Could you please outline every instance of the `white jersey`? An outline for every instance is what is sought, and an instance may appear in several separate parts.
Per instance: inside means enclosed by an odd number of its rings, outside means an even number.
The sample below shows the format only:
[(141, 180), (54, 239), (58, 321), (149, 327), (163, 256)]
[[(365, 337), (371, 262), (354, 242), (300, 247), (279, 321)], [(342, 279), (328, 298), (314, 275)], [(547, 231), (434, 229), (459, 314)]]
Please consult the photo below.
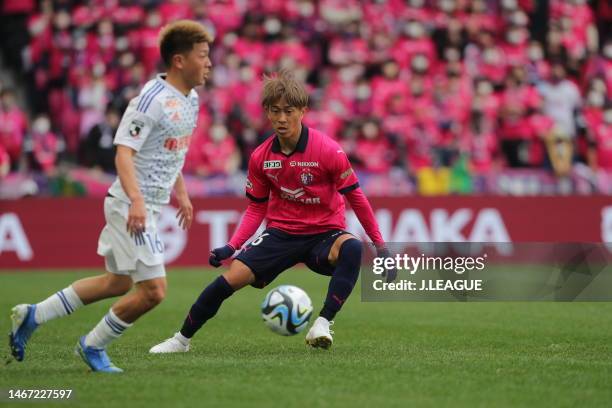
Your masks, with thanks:
[[(146, 204), (157, 206), (169, 203), (173, 186), (183, 166), (190, 141), (198, 117), (199, 105), (197, 93), (193, 90), (186, 96), (164, 80), (165, 75), (161, 74), (146, 84), (139, 95), (131, 100), (123, 116), (114, 140), (114, 145), (125, 145), (135, 150), (134, 160), (137, 182)], [(109, 193), (120, 200), (131, 203), (117, 178), (109, 189)]]

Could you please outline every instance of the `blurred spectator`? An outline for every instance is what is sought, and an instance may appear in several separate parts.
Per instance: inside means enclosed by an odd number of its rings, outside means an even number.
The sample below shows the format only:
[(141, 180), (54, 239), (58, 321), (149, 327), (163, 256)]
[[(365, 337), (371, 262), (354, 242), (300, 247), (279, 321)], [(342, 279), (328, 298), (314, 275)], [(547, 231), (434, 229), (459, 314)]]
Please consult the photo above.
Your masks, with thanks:
[(12, 168), (15, 169), (19, 163), (23, 147), (24, 138), (28, 128), (28, 121), (24, 112), (17, 106), (16, 95), (11, 89), (5, 89), (0, 92), (0, 145), (4, 146), (4, 151), (8, 154)]
[(472, 171), (476, 174), (485, 174), (495, 169), (499, 151), (497, 139), (493, 131), (494, 128), (492, 120), (485, 115), (482, 111), (474, 110), (471, 115), (470, 122), (470, 126), (462, 141), (461, 147), (463, 152), (467, 153)]
[(189, 160), (188, 166), (192, 171), (201, 176), (214, 176), (223, 175), (227, 176), (232, 174), (237, 170), (240, 163), (240, 157), (237, 150), (235, 141), (229, 136), (228, 131), (224, 124), (220, 123), (216, 123), (211, 126), (209, 136), (201, 134), (193, 140), (188, 154)]
[(51, 124), (49, 118), (45, 115), (39, 115), (33, 122), (29, 141), (30, 163), (30, 167), (34, 170), (42, 171), (48, 175), (53, 175), (55, 171), (55, 165), (57, 160), (58, 154), (62, 148), (57, 137), (51, 130)]
[(501, 105), (500, 96), (494, 93), (494, 87), (489, 79), (481, 77), (474, 80), (474, 95), (471, 106), (472, 110), (482, 114), (486, 119), (492, 122), (496, 122)]
[(431, 153), (434, 146), (438, 143), (439, 137), (439, 131), (437, 125), (432, 121), (430, 116), (421, 111), (415, 113), (408, 132), (403, 142), (406, 153), (406, 168), (411, 172), (415, 173), (419, 170), (426, 167), (430, 167), (434, 165), (433, 156)]
[(367, 120), (361, 127), (361, 137), (358, 139), (354, 153), (359, 162), (358, 168), (373, 173), (388, 174), (395, 159), (395, 154), (387, 137), (382, 131), (376, 121), (372, 120)]
[(490, 31), (485, 30), (477, 34), (476, 41), (469, 44), (466, 48), (465, 55), (466, 67), (468, 74), (472, 77), (487, 77), (497, 87), (502, 86), (506, 76), (506, 68), (507, 68), (505, 55), (501, 47), (495, 40), (494, 33)]
[(411, 62), (416, 55), (421, 55), (425, 57), (429, 63), (435, 61), (435, 46), (430, 36), (429, 36), (423, 23), (416, 21), (410, 21), (405, 23), (402, 29), (402, 34), (398, 39), (394, 45), (391, 53), (394, 59), (400, 66), (400, 68), (404, 69), (410, 66)]
[(457, 61), (447, 64), (445, 73), (436, 80), (435, 103), (437, 110), (435, 117), (439, 128), (439, 137), (434, 147), (435, 158), (437, 165), (446, 166), (450, 166), (456, 157), (459, 149), (459, 138), (466, 130), (470, 114), (470, 108), (472, 97), (472, 85), (464, 74), (462, 65)]
[(571, 138), (575, 137), (576, 133), (576, 125), (575, 118), (578, 110), (581, 106), (582, 100), (579, 90), (575, 83), (566, 78), (566, 68), (560, 63), (555, 63), (552, 67), (550, 80), (539, 85), (539, 90), (543, 98), (543, 108), (544, 112), (553, 119), (560, 132)]
[(530, 116), (540, 103), (540, 97), (536, 89), (526, 82), (526, 72), (523, 67), (515, 66), (511, 71), (506, 83), (506, 88), (502, 94), (501, 103), (500, 125), (499, 132), (501, 140), (501, 146), (509, 166), (512, 167), (526, 167), (531, 165), (529, 154), (532, 131), (530, 123)]
[(546, 61), (542, 44), (537, 41), (532, 41), (527, 48), (527, 58), (526, 65), (528, 81), (533, 84), (544, 80), (550, 76), (550, 65), (548, 61)]
[(587, 0), (550, 0), (550, 13), (552, 24), (559, 24), (561, 28), (561, 41), (568, 53), (570, 58), (578, 60), (586, 57), (587, 53), (595, 51), (597, 47), (598, 35), (594, 22), (595, 21), (593, 11), (587, 3)]
[(368, 56), (368, 46), (367, 42), (360, 34), (361, 25), (357, 22), (352, 22), (344, 29), (340, 36), (333, 39), (330, 45), (329, 54), (329, 60), (334, 64), (340, 66), (356, 63), (366, 63)]
[(116, 171), (114, 162), (115, 156), (115, 147), (113, 143), (114, 137), (120, 122), (120, 116), (118, 111), (114, 107), (109, 106), (106, 111), (104, 120), (93, 127), (79, 146), (79, 162), (88, 167), (98, 168), (105, 172), (113, 173)]
[(606, 85), (600, 78), (596, 78), (591, 82), (586, 95), (585, 105), (582, 111), (583, 124), (582, 122), (581, 125), (584, 130), (587, 134), (601, 124), (603, 120), (603, 111), (607, 96)]
[(104, 107), (108, 105), (107, 94), (107, 87), (104, 78), (104, 74), (106, 69), (105, 65), (102, 61), (98, 61), (93, 67), (92, 76), (84, 75), (81, 80), (78, 97), (78, 107), (81, 114), (80, 121), (79, 138), (85, 137), (93, 126), (98, 123), (102, 122), (104, 118)]
[(612, 36), (607, 39), (602, 48), (602, 55), (597, 55), (592, 58), (587, 65), (587, 80), (594, 78), (602, 78), (606, 87), (599, 90), (606, 91), (609, 96), (612, 91)]

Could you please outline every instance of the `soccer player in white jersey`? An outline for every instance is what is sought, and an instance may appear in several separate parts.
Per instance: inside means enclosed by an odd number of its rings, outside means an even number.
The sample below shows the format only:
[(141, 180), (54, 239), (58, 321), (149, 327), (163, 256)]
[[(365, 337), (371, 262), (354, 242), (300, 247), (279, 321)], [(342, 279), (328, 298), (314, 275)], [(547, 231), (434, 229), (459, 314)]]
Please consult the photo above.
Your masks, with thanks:
[(79, 280), (37, 304), (21, 304), (12, 309), (12, 329), (9, 336), (12, 355), (19, 361), (23, 361), (28, 340), (37, 327), (53, 319), (71, 314), (78, 308), (106, 298), (122, 296), (90, 332), (79, 339), (75, 350), (94, 372), (122, 372), (109, 359), (105, 350), (109, 343), (116, 339), (140, 317), (160, 303), (165, 297), (166, 283), (163, 253), (164, 247), (157, 230), (157, 222), (161, 207), (168, 203), (173, 188), (179, 207), (177, 215), (181, 228), (188, 229), (192, 222), (193, 210), (181, 172), (192, 132), (196, 125), (199, 106), (198, 97), (193, 88), (204, 84), (209, 77), (212, 66), (209, 56), (209, 48), (212, 38), (202, 25), (192, 21), (183, 20), (167, 25), (160, 33), (160, 52), (167, 71), (146, 84), (139, 96), (131, 100), (115, 136), (117, 178), (110, 188), (104, 203), (105, 225), (98, 242), (98, 254), (104, 257), (107, 272), (102, 275)]

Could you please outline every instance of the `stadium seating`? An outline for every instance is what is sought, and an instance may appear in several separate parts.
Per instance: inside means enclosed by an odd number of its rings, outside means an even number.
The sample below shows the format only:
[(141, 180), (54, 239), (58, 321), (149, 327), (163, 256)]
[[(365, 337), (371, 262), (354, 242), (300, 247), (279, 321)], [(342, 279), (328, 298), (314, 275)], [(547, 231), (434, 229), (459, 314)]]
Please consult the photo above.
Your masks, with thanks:
[[(234, 181), (243, 173), (250, 153), (268, 132), (259, 100), (263, 75), (283, 67), (292, 69), (309, 84), (312, 106), (304, 122), (339, 140), (362, 177), (366, 191), (375, 195), (438, 194), (482, 192), (523, 194), (612, 191), (607, 174), (612, 171), (612, 37), (612, 11), (605, 1), (463, 0), (278, 1), (232, 0), (182, 1), (88, 1), (64, 2), (5, 2), (0, 12), (3, 38), (14, 38), (2, 45), (3, 59), (26, 90), (25, 106), (17, 107), (11, 90), (4, 88), (0, 110), (0, 170), (9, 166), (14, 172), (37, 171), (54, 178), (59, 162), (108, 170), (108, 142), (99, 134), (116, 129), (117, 121), (109, 116), (123, 110), (128, 102), (160, 67), (156, 36), (163, 23), (180, 18), (196, 19), (209, 27), (216, 37), (212, 52), (214, 73), (211, 83), (200, 91), (202, 108), (185, 169), (195, 186), (204, 178), (215, 180), (217, 190), (205, 194), (232, 194), (240, 190)], [(42, 135), (34, 127), (50, 122), (52, 126)], [(98, 183), (98, 173), (88, 177)]]

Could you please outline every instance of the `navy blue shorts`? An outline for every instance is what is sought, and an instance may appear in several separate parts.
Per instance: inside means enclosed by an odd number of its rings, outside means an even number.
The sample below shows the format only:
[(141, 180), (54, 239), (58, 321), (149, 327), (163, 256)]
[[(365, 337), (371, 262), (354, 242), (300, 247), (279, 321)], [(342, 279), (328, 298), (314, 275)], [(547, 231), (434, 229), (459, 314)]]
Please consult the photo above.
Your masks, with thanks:
[(258, 237), (246, 246), (235, 258), (239, 260), (249, 267), (257, 279), (251, 286), (262, 288), (269, 284), (282, 272), (299, 263), (303, 263), (315, 272), (323, 275), (332, 276), (335, 267), (329, 263), (328, 258), (331, 247), (338, 237), (349, 233), (342, 230), (331, 230), (323, 233), (308, 235), (302, 235), (290, 234), (274, 228), (268, 228)]

